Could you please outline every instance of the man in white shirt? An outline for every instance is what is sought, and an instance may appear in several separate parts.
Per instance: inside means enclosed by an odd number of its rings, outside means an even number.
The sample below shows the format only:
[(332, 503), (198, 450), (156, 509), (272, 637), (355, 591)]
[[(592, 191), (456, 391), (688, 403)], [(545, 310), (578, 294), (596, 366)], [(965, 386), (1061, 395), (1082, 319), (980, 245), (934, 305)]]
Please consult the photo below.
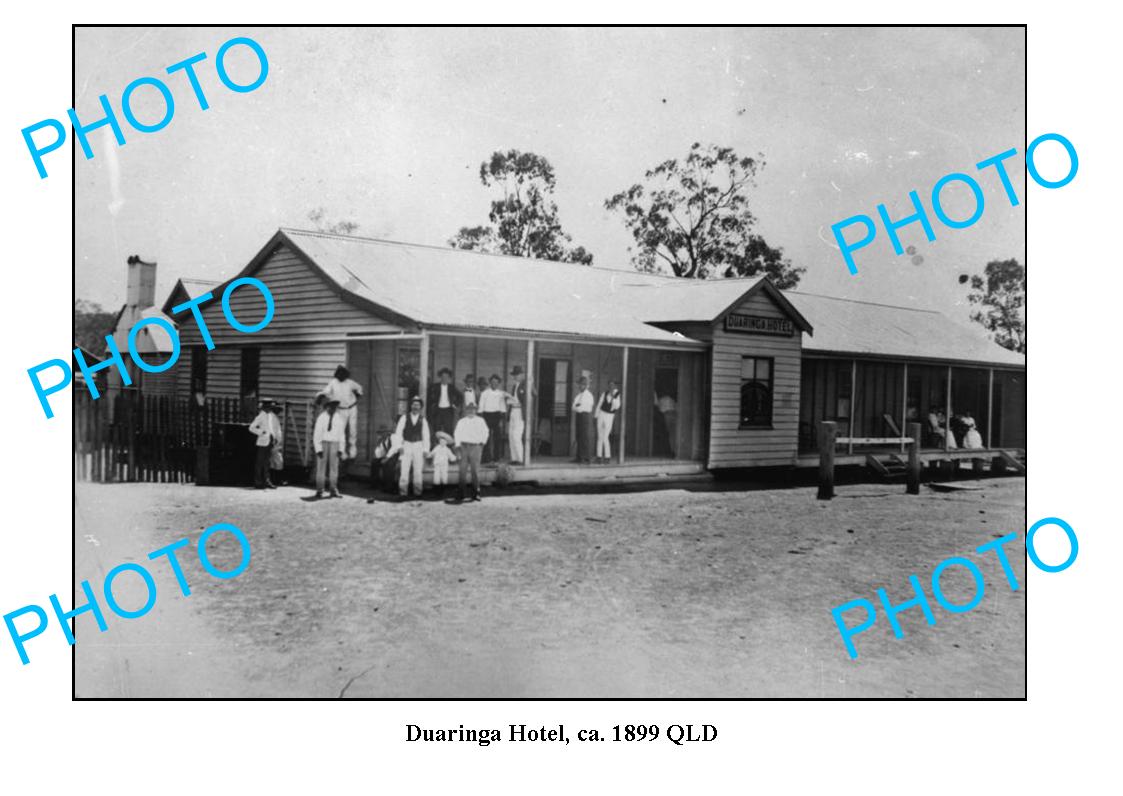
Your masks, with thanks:
[(273, 400), (266, 398), (262, 398), (259, 412), (249, 427), (250, 433), (256, 435), (256, 444), (254, 474), (254, 484), (257, 489), (272, 489), (276, 488), (270, 477), (269, 467), (274, 443), (280, 439), (281, 431), (279, 420), (277, 415), (273, 413)]
[(454, 441), (459, 453), (458, 503), (464, 502), (468, 471), (470, 467), (473, 487), (473, 501), (480, 501), (479, 470), (483, 448), (490, 436), (488, 425), (477, 413), (476, 403), (465, 404), (465, 415), (457, 424), (454, 435)]
[(337, 413), (343, 421), (346, 433), (346, 445), (342, 455), (344, 459), (354, 458), (357, 454), (357, 401), (363, 394), (361, 386), (350, 378), (350, 370), (344, 365), (340, 364), (336, 369), (332, 379), (316, 396), (323, 396), (329, 400), (336, 400), (340, 404)]
[(421, 498), (423, 491), (423, 472), (425, 455), (431, 448), (429, 425), (422, 412), (423, 402), (419, 396), (414, 396), (410, 402), (410, 411), (399, 418), (395, 432), (402, 440), (400, 463), (399, 495), (403, 499), (408, 498), (411, 476), (416, 498)]
[(313, 433), (313, 445), (317, 458), (315, 498), (322, 498), (326, 477), (330, 491), (330, 497), (341, 497), (338, 488), (338, 477), (339, 461), (343, 454), (342, 447), (345, 441), (345, 426), (338, 411), (339, 401), (335, 399), (329, 399), (323, 412), (317, 417)]
[(621, 397), (619, 389), (615, 381), (610, 381), (608, 389), (600, 397), (597, 403), (596, 416), (596, 430), (597, 434), (596, 449), (596, 455), (598, 463), (610, 464), (611, 460), (611, 448), (610, 437), (613, 427), (616, 414), (621, 409)]
[(498, 375), (491, 375), (489, 388), (483, 391), (479, 399), (478, 411), (488, 426), (489, 432), (489, 439), (483, 455), (484, 464), (495, 462), (500, 456), (502, 451), (501, 442), (501, 424), (506, 413), (507, 403), (507, 394), (500, 388), (501, 380)]
[(578, 391), (573, 401), (572, 408), (576, 426), (577, 457), (574, 461), (578, 463), (587, 464), (591, 463), (592, 453), (595, 437), (595, 431), (593, 419), (594, 403), (594, 398), (588, 387), (588, 379), (583, 375), (578, 381)]
[(463, 397), (463, 404), (466, 409), (467, 404), (478, 405), (478, 399), (474, 374), (467, 374), (464, 378), (462, 395)]

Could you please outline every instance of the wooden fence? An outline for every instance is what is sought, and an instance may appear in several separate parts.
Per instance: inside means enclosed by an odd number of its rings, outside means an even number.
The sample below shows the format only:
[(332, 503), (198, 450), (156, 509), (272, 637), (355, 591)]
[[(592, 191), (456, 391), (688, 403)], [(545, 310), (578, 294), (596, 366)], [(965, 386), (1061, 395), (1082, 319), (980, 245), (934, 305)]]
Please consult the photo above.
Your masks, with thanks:
[[(209, 397), (201, 407), (193, 398), (169, 395), (145, 395), (135, 390), (126, 390), (94, 400), (87, 393), (76, 391), (74, 399), (74, 470), (76, 479), (100, 482), (133, 481), (167, 483), (195, 482), (198, 449), (215, 444), (217, 428), (223, 424), (248, 424), (256, 409), (245, 406), (240, 398), (228, 397)], [(285, 433), (297, 433), (297, 445), (303, 459), (307, 447), (294, 426)], [(290, 404), (285, 403), (287, 425)]]

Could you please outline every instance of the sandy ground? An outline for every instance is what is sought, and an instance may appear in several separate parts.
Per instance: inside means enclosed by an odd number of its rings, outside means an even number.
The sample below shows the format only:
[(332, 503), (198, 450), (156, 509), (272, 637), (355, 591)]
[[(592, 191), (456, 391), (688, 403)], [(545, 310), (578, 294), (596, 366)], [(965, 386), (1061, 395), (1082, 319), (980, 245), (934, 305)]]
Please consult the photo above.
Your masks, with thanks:
[[(289, 487), (272, 492), (217, 487), (77, 484), (76, 500), (76, 575), (100, 589), (106, 571), (124, 561), (146, 562), (147, 553), (187, 535), (193, 544), (179, 555), (193, 594), (184, 598), (165, 562), (150, 564), (160, 594), (152, 613), (130, 621), (108, 614), (109, 632), (100, 633), (88, 613), (77, 619), (76, 696), (539, 697), (1023, 697), (1025, 693), (1025, 545), (1008, 546), (1022, 589), (1011, 592), (995, 556), (974, 554), (974, 547), (1010, 531), (1024, 535), (1024, 479), (972, 481), (983, 490), (907, 497), (900, 485), (841, 486), (833, 502), (817, 501), (813, 487), (759, 491), (674, 489), (616, 494), (506, 494), (462, 507), (433, 502), (367, 504), (361, 495), (309, 503), (307, 490)], [(856, 637), (859, 659), (848, 659), (829, 608), (884, 588), (899, 602), (909, 598), (908, 574), (916, 573), (927, 588), (935, 565), (956, 554), (975, 558), (986, 579), (986, 594), (976, 610), (953, 616), (932, 602), (938, 624), (929, 627), (918, 608), (901, 614), (906, 636), (896, 640), (883, 614), (872, 629)], [(229, 521), (247, 532), (253, 559), (243, 575), (221, 582), (204, 573), (194, 547), (205, 526)], [(145, 601), (139, 578), (126, 573), (113, 588), (120, 603), (134, 609)], [(974, 589), (968, 574), (952, 569), (942, 583), (949, 600), (966, 603)], [(217, 567), (233, 568), (241, 555), (237, 543), (225, 536), (207, 546)]]

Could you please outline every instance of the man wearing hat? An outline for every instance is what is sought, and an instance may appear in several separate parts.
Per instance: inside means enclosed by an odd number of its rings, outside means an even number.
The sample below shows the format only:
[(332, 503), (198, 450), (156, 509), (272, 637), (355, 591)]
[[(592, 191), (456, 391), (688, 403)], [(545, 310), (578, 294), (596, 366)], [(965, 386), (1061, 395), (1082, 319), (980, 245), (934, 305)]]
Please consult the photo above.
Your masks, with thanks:
[(400, 417), (395, 431), (402, 441), (400, 464), (399, 494), (402, 499), (408, 497), (411, 474), (415, 495), (420, 498), (423, 492), (423, 472), (425, 455), (431, 447), (429, 425), (422, 412), (424, 403), (418, 395), (411, 399), (409, 412)]
[(428, 416), (431, 426), (431, 430), (434, 434), (442, 431), (451, 436), (454, 431), (463, 400), (461, 393), (452, 382), (453, 375), (451, 370), (446, 367), (438, 371), (439, 383), (429, 384), (427, 397), (428, 407)]
[(524, 456), (523, 436), (525, 428), (523, 409), (527, 408), (525, 374), (521, 366), (515, 365), (510, 374), (515, 380), (508, 395), (509, 416), (508, 427), (510, 458), (511, 464), (522, 465)]
[(587, 377), (583, 375), (578, 379), (578, 391), (573, 400), (572, 407), (576, 429), (577, 456), (575, 462), (585, 464), (591, 463), (595, 439), (594, 416), (594, 398), (588, 387), (589, 382)]
[(276, 488), (271, 480), (269, 471), (272, 452), (274, 444), (281, 439), (281, 429), (277, 415), (273, 413), (274, 403), (270, 398), (262, 398), (260, 402), (260, 409), (257, 415), (249, 427), (249, 431), (256, 436), (255, 460), (254, 469), (254, 484), (257, 489), (271, 489)]
[(472, 500), (476, 501), (480, 500), (479, 468), (483, 449), (489, 438), (490, 433), (488, 425), (477, 413), (476, 403), (465, 405), (465, 415), (457, 424), (454, 435), (454, 441), (459, 454), (458, 503), (462, 503), (466, 496), (466, 490), (469, 467), (471, 472), (473, 492)]
[(489, 432), (489, 440), (483, 453), (483, 460), (485, 464), (495, 462), (502, 456), (503, 450), (501, 446), (502, 422), (505, 416), (507, 408), (507, 393), (501, 389), (502, 380), (499, 375), (494, 374), (489, 378), (490, 387), (483, 391), (479, 398), (478, 411), (488, 426)]
[(316, 498), (322, 498), (326, 478), (330, 492), (330, 497), (341, 497), (338, 488), (338, 478), (339, 462), (343, 455), (342, 447), (345, 441), (345, 425), (338, 411), (339, 401), (333, 397), (326, 400), (325, 409), (317, 418), (313, 433), (313, 447), (317, 457), (316, 482)]
[(335, 399), (339, 404), (337, 413), (344, 424), (346, 435), (346, 445), (343, 451), (343, 459), (355, 458), (357, 454), (357, 401), (363, 394), (361, 386), (350, 378), (350, 370), (341, 363), (336, 369), (332, 379), (316, 396), (324, 396), (327, 400)]

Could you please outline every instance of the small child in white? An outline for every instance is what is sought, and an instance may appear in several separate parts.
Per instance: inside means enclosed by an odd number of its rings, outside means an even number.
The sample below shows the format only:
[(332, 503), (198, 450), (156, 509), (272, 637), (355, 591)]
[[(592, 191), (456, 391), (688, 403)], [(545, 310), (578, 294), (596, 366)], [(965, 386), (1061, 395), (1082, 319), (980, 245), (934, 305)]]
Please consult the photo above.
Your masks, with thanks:
[(428, 455), (433, 461), (433, 486), (440, 488), (436, 491), (444, 492), (448, 482), (448, 476), (449, 464), (458, 460), (450, 446), (453, 442), (452, 436), (440, 430), (437, 434), (437, 445)]

